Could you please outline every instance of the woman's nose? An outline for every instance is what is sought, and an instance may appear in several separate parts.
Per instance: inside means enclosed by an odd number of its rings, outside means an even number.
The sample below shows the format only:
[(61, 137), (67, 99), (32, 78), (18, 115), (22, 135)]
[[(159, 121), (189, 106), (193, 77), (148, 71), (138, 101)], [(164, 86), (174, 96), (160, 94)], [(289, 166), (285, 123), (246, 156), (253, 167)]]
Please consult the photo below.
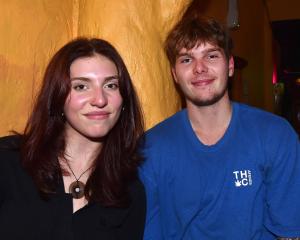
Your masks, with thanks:
[(91, 99), (91, 104), (92, 106), (103, 107), (107, 105), (107, 97), (104, 91), (102, 90), (104, 89), (95, 89), (93, 92), (92, 101)]

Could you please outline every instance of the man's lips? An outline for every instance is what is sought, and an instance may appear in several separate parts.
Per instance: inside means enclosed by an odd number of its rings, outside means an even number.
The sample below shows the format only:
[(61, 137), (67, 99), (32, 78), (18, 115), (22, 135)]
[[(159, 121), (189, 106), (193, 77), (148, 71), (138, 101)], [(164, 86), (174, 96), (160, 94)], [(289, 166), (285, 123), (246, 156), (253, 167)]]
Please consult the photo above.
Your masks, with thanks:
[(86, 116), (89, 119), (95, 120), (99, 120), (108, 118), (110, 114), (109, 112), (105, 111), (92, 111), (94, 112), (89, 112), (85, 114), (82, 115)]
[(200, 86), (205, 86), (210, 84), (215, 80), (212, 78), (206, 78), (208, 79), (195, 80), (191, 82), (192, 85), (198, 87), (198, 86), (202, 87)]

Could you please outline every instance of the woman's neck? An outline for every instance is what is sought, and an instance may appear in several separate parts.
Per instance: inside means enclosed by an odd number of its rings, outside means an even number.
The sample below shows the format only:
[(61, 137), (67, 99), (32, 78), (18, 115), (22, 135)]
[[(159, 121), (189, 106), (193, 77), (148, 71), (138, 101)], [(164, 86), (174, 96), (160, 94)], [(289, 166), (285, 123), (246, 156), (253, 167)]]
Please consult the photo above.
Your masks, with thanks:
[(89, 168), (92, 164), (94, 160), (100, 152), (102, 147), (102, 142), (94, 141), (89, 139), (82, 136), (74, 136), (70, 137), (66, 136), (65, 145), (65, 149), (64, 156), (67, 161), (74, 172), (81, 172)]

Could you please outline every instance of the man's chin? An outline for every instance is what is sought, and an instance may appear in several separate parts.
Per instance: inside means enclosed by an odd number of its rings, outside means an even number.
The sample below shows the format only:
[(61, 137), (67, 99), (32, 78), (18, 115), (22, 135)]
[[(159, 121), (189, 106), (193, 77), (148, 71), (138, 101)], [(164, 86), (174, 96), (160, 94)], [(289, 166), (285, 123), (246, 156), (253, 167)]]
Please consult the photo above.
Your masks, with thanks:
[(226, 94), (227, 93), (227, 89), (226, 87), (223, 91), (212, 96), (208, 97), (197, 98), (197, 97), (192, 98), (188, 98), (190, 102), (191, 102), (195, 105), (200, 107), (204, 107), (211, 106), (215, 104), (221, 100)]
[(216, 95), (210, 98), (204, 99), (192, 99), (191, 102), (195, 105), (201, 107), (205, 107), (213, 105), (220, 101), (224, 95), (225, 94), (218, 94), (220, 95)]

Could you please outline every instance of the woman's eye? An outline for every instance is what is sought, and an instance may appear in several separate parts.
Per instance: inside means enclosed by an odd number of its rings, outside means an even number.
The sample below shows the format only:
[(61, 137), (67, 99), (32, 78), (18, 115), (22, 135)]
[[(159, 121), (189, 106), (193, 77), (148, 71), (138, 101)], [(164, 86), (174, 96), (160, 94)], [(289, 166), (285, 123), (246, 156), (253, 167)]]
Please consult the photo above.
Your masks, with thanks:
[(87, 86), (83, 84), (76, 84), (78, 85), (74, 85), (73, 88), (74, 90), (79, 91), (86, 90), (87, 88)]
[(104, 88), (113, 89), (118, 89), (119, 87), (118, 83), (107, 83), (109, 84), (105, 84), (104, 87)]

